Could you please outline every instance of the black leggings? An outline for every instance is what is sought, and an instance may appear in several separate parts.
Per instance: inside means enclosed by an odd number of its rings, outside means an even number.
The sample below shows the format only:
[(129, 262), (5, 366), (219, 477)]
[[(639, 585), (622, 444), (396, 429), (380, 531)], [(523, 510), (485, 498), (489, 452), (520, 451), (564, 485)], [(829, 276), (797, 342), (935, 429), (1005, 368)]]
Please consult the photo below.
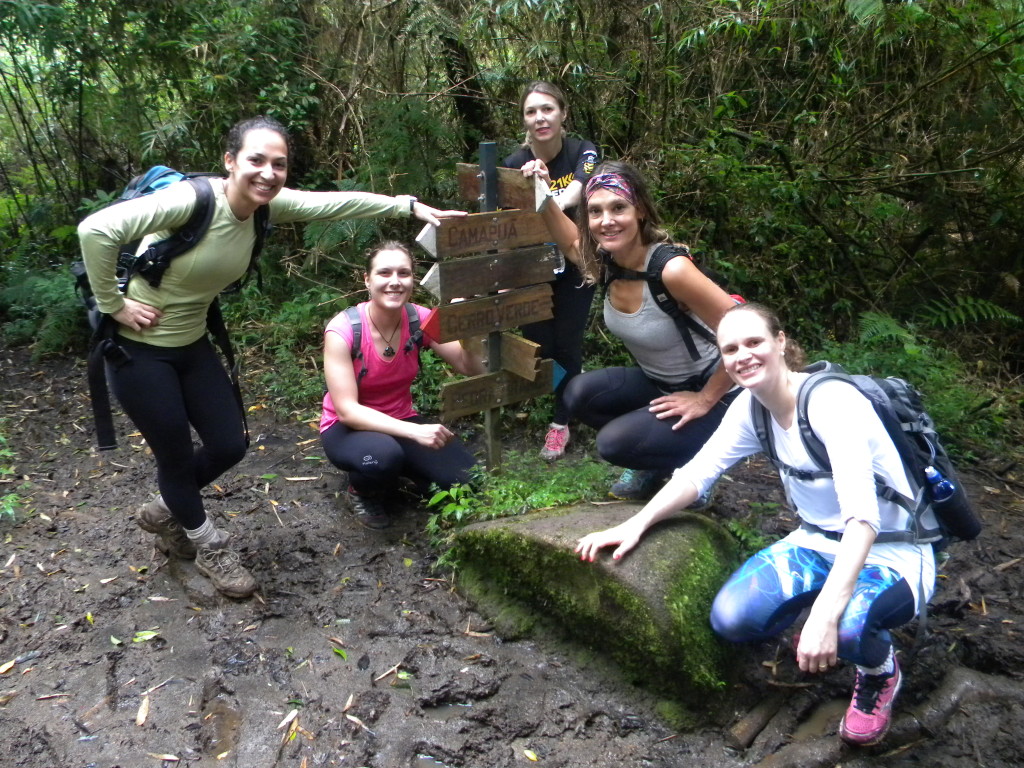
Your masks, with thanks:
[(597, 447), (600, 456), (614, 465), (639, 470), (671, 470), (682, 466), (692, 459), (719, 425), (733, 397), (729, 393), (701, 418), (687, 422), (679, 431), (671, 428), (679, 418), (659, 419), (649, 411), (650, 401), (667, 393), (637, 368), (614, 367), (585, 372), (572, 380), (566, 389), (565, 397), (572, 416), (598, 430)]
[(559, 275), (553, 283), (553, 318), (548, 320), (524, 325), (522, 331), (525, 338), (540, 345), (541, 358), (552, 358), (566, 373), (554, 390), (555, 402), (553, 423), (568, 424), (570, 412), (564, 398), (564, 391), (569, 382), (582, 371), (583, 340), (596, 285), (585, 285), (577, 268), (567, 261), (565, 271)]
[[(477, 462), (461, 441), (456, 439), (439, 449), (432, 449), (406, 438), (398, 438), (378, 432), (350, 429), (340, 421), (321, 433), (321, 439), (327, 458), (338, 468), (348, 472), (350, 484), (358, 494), (371, 494), (394, 491), (398, 477), (407, 477), (413, 480), (421, 493), (427, 493), (432, 482), (447, 490), (457, 483), (468, 483), (470, 479), (469, 469)], [(405, 421), (426, 423), (423, 419), (415, 417)]]
[[(188, 529), (198, 528), (207, 520), (199, 490), (244, 458), (246, 447), (241, 411), (228, 375), (207, 337), (186, 346), (166, 348), (120, 339), (120, 343), (132, 359), (118, 367), (108, 364), (107, 373), (112, 391), (151, 449), (156, 460), (158, 486), (164, 501), (178, 522)], [(195, 429), (202, 444), (194, 448), (190, 425)]]

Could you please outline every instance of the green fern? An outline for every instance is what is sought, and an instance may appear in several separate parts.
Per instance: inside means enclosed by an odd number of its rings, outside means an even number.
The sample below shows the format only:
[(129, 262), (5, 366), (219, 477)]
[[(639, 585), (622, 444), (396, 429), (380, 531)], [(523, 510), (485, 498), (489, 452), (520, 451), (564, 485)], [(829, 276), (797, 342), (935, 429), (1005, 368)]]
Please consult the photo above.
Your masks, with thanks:
[(894, 318), (887, 314), (868, 311), (861, 314), (859, 320), (860, 342), (885, 341), (895, 341), (905, 345), (915, 343), (916, 339), (914, 334), (902, 325)]
[(923, 306), (919, 314), (922, 321), (931, 326), (945, 329), (956, 326), (964, 326), (986, 321), (1004, 323), (1008, 325), (1021, 325), (1021, 318), (989, 300), (965, 296), (961, 296), (951, 301), (934, 299)]

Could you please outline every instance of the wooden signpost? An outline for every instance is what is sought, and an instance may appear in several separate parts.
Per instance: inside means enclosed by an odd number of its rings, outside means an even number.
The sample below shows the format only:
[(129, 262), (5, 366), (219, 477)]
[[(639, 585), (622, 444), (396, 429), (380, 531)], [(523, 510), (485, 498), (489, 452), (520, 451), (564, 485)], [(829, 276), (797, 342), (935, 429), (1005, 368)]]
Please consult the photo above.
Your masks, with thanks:
[[(552, 281), (563, 264), (561, 254), (549, 243), (550, 234), (539, 212), (548, 199), (547, 187), (539, 178), (528, 179), (519, 171), (496, 167), (496, 144), (488, 141), (480, 145), (480, 166), (457, 165), (460, 194), (470, 202), (479, 202), (482, 213), (442, 220), (440, 226), (427, 225), (416, 240), (438, 260), (420, 283), (441, 302), (424, 324), (424, 331), (440, 342), (485, 338), (488, 373), (444, 385), (441, 395), (443, 420), (484, 411), (488, 467), (500, 466), (500, 440), (497, 433), (500, 407), (552, 392), (554, 361), (539, 359), (539, 346), (507, 330), (552, 317)], [(515, 209), (496, 211), (499, 206)]]

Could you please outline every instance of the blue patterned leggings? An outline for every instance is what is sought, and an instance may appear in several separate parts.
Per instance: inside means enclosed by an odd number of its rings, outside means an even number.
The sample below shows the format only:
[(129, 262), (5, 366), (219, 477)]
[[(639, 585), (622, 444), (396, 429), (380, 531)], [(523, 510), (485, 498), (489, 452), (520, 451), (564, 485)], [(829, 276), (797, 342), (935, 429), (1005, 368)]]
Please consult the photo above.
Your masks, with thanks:
[[(762, 640), (779, 634), (796, 620), (802, 610), (810, 606), (820, 593), (831, 568), (829, 561), (816, 551), (779, 541), (751, 557), (729, 579), (716, 596), (711, 613), (712, 628), (720, 636), (732, 642)], [(862, 666), (875, 667), (883, 664), (893, 643), (888, 630), (910, 621), (917, 611), (911, 587), (901, 575), (886, 566), (866, 565), (858, 578), (850, 601), (840, 620), (838, 631), (838, 657)]]

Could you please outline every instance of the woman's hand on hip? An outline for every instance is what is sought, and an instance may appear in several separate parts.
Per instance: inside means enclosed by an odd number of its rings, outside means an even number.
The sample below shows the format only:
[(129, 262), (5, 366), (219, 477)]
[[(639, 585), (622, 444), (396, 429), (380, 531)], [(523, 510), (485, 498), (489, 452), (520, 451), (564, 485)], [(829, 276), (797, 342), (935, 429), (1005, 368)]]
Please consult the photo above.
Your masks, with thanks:
[(700, 418), (708, 413), (714, 405), (702, 392), (676, 392), (669, 395), (658, 397), (651, 401), (649, 411), (659, 419), (678, 418), (678, 422), (673, 425), (673, 431), (681, 428), (688, 422)]
[(141, 302), (126, 298), (123, 308), (110, 316), (118, 323), (136, 331), (141, 331), (147, 328), (152, 328), (158, 326), (162, 316), (161, 310)]

